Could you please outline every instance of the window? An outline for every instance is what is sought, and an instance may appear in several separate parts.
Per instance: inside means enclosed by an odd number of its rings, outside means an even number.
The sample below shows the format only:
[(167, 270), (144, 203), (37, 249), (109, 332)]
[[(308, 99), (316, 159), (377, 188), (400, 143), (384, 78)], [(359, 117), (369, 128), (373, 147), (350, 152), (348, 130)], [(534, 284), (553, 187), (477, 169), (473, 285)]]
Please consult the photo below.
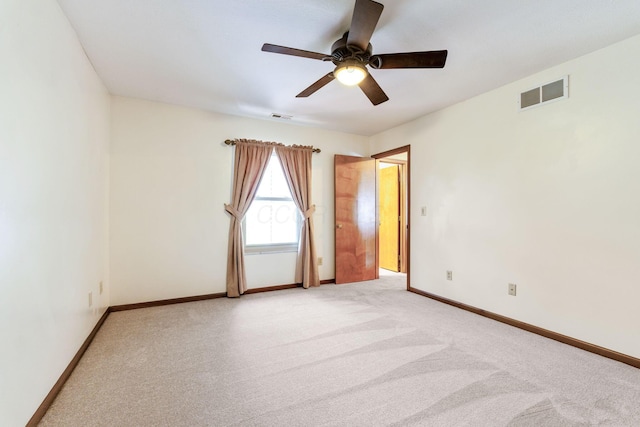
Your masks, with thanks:
[(245, 242), (245, 252), (250, 253), (297, 251), (301, 221), (299, 211), (292, 199), (288, 185), (278, 158), (274, 152), (269, 162), (259, 187), (255, 198), (246, 214), (243, 222)]

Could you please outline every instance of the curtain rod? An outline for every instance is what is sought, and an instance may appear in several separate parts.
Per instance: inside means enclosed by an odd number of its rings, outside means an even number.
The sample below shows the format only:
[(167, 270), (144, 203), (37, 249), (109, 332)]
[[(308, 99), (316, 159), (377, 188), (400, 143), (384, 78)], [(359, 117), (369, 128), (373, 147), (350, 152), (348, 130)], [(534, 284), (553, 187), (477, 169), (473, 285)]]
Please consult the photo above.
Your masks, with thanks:
[[(236, 145), (236, 142), (233, 140), (226, 140), (223, 142), (227, 145), (232, 145), (230, 146)], [(321, 149), (317, 148), (312, 148), (312, 151), (315, 153), (320, 153), (321, 151)]]

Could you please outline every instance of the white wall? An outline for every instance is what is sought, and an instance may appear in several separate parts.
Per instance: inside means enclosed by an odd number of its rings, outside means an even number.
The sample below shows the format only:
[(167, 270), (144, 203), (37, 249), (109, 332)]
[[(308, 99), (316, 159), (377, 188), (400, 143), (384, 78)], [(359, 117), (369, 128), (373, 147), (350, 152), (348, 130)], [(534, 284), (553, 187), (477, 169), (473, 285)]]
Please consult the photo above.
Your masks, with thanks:
[[(373, 137), (372, 153), (397, 146), (399, 141), (411, 145), (411, 194), (412, 212), (411, 283), (416, 288), (640, 358), (640, 196), (640, 35), (631, 39), (548, 70)], [(518, 93), (569, 74), (571, 98), (522, 112), (517, 111)], [(518, 296), (507, 296), (507, 283), (517, 283)], [(428, 216), (420, 217), (420, 206), (428, 206)], [(446, 281), (446, 270), (453, 270), (453, 281)]]
[[(3, 0), (0, 8), (0, 426), (16, 426), (26, 424), (69, 363), (108, 305), (107, 213), (108, 187), (109, 95), (96, 75), (67, 20), (54, 0)], [(107, 287), (101, 296), (97, 290), (100, 280)], [(93, 292), (93, 308), (88, 305), (88, 292)]]
[[(266, 120), (245, 119), (152, 102), (120, 97), (112, 97), (111, 185), (110, 216), (111, 305), (115, 305), (224, 292), (229, 221), (223, 205), (230, 202), (233, 159), (233, 149), (223, 144), (225, 139), (248, 138), (292, 144), (314, 145), (323, 151), (313, 156), (313, 200), (316, 205), (315, 223), (318, 253), (325, 261), (320, 270), (321, 279), (333, 279), (333, 157), (335, 153), (362, 155), (368, 154), (368, 145), (365, 137), (308, 128)], [(271, 255), (246, 255), (249, 288), (294, 283), (295, 253)]]

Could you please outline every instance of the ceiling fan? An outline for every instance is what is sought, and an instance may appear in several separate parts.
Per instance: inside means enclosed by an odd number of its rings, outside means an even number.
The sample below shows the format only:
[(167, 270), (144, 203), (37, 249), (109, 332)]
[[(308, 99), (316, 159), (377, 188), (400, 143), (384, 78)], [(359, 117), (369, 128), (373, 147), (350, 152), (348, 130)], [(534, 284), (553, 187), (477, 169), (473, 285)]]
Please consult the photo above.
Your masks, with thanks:
[(371, 102), (376, 106), (390, 99), (367, 70), (367, 65), (375, 69), (410, 68), (444, 68), (448, 51), (446, 50), (372, 55), (372, 47), (369, 42), (383, 10), (383, 5), (371, 0), (356, 0), (350, 28), (343, 36), (332, 45), (332, 51), (330, 55), (265, 43), (262, 47), (262, 51), (333, 62), (336, 68), (318, 80), (300, 93), (295, 97), (308, 97), (335, 79), (347, 85), (358, 85)]

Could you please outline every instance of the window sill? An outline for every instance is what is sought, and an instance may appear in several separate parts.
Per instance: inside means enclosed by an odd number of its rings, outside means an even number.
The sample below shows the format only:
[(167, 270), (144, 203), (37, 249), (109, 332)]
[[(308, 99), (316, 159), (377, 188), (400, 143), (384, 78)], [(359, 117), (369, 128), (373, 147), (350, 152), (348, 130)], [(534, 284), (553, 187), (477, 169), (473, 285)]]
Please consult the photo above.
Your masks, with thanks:
[(269, 254), (292, 253), (296, 253), (298, 249), (297, 245), (285, 245), (263, 246), (245, 246), (245, 255), (264, 255)]

